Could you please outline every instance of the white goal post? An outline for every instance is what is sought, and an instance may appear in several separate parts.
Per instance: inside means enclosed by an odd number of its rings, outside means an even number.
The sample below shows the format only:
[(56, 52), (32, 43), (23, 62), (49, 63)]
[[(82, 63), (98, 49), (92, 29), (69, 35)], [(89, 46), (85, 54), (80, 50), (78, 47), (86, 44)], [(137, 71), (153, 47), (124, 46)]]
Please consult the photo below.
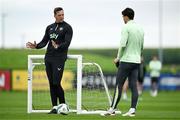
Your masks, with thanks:
[[(97, 67), (98, 71), (100, 71), (100, 77), (102, 78), (102, 82), (104, 89), (102, 90), (106, 93), (107, 103), (108, 107), (111, 103), (111, 99), (107, 85), (105, 80), (104, 79), (103, 73), (101, 67), (96, 63), (83, 63), (82, 55), (68, 55), (68, 59), (71, 59), (76, 60), (76, 66), (77, 64), (76, 71), (76, 78), (77, 82), (75, 88), (77, 88), (76, 93), (77, 91), (76, 98), (76, 108), (72, 109), (70, 107), (70, 112), (76, 112), (78, 114), (98, 114), (106, 111), (104, 110), (93, 110), (87, 111), (89, 110), (85, 110), (81, 107), (83, 106), (82, 99), (82, 92), (83, 85), (82, 87), (83, 82), (82, 80), (83, 74), (82, 72), (84, 67), (93, 65)], [(42, 65), (44, 66), (44, 62), (41, 62), (33, 61), (39, 59), (44, 60), (45, 55), (28, 55), (28, 87), (27, 110), (28, 113), (44, 112), (48, 112), (51, 110), (43, 109), (34, 109), (33, 106), (33, 83), (32, 85), (33, 79), (33, 68), (34, 70), (35, 66)], [(118, 110), (117, 113), (119, 113)], [(66, 92), (65, 93), (66, 95)]]

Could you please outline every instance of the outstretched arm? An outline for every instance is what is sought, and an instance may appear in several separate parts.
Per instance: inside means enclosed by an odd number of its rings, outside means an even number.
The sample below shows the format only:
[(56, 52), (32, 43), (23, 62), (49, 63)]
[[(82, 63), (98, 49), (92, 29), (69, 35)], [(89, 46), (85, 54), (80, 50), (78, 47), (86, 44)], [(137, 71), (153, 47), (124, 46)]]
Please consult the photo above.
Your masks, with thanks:
[(46, 46), (49, 40), (48, 33), (48, 28), (47, 26), (44, 37), (43, 38), (40, 43), (37, 44), (36, 48), (38, 49), (42, 48)]
[(28, 42), (26, 43), (26, 47), (29, 48), (34, 49), (38, 46), (37, 45), (35, 40), (34, 43)]
[(48, 28), (47, 26), (45, 34), (41, 42), (37, 44), (36, 45), (36, 41), (33, 42), (35, 43), (27, 42), (26, 44), (27, 49), (28, 48), (35, 49), (39, 49), (45, 47), (47, 44), (49, 39), (48, 38)]

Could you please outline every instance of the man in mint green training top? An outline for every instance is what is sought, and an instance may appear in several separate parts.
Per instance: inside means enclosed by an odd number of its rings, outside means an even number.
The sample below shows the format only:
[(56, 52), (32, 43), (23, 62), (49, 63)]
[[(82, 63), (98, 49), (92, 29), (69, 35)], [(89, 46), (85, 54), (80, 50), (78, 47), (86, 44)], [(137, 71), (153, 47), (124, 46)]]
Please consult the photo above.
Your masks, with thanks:
[(127, 113), (123, 114), (123, 116), (135, 116), (136, 107), (138, 99), (137, 83), (138, 71), (139, 66), (141, 62), (141, 57), (143, 49), (144, 37), (144, 32), (142, 28), (137, 24), (133, 21), (134, 17), (134, 13), (133, 9), (129, 8), (126, 8), (126, 9), (122, 11), (123, 19), (125, 23), (124, 27), (122, 28), (121, 35), (120, 46), (118, 52), (117, 58), (114, 59), (114, 63), (117, 64), (119, 61), (118, 71), (116, 77), (116, 83), (115, 90), (112, 103), (108, 111), (100, 115), (105, 115), (103, 116), (110, 115), (115, 115), (115, 111), (120, 100), (122, 91), (122, 88), (126, 79), (128, 78), (129, 82), (129, 86), (131, 90), (132, 94), (131, 101), (131, 107)]
[(149, 64), (150, 73), (151, 81), (151, 92), (150, 92), (152, 97), (156, 97), (158, 93), (158, 82), (160, 77), (160, 73), (162, 66), (162, 64), (160, 60), (159, 61), (157, 57), (155, 54)]

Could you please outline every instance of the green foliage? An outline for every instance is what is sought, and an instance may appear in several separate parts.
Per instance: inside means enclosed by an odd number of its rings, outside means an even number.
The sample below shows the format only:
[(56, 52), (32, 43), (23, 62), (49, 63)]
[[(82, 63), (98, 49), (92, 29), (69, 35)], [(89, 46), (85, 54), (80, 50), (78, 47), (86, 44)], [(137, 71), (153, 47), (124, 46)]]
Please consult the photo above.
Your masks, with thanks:
[[(180, 48), (165, 48), (167, 49), (163, 49), (163, 64), (168, 65), (180, 65)], [(145, 49), (143, 53), (145, 60), (146, 64), (147, 63), (152, 59), (152, 56), (157, 55), (158, 57), (158, 51), (159, 53), (158, 49)]]
[[(113, 73), (117, 70), (113, 63), (113, 59), (115, 58), (117, 53), (117, 49), (70, 49), (68, 54), (79, 54), (83, 55), (84, 62), (95, 62), (99, 64), (102, 68), (104, 72)], [(27, 69), (27, 55), (32, 54), (45, 54), (45, 49), (38, 50), (20, 49), (0, 49), (0, 69)], [(177, 74), (175, 73), (180, 73), (180, 49), (178, 48), (174, 48), (176, 49), (164, 49), (163, 52), (163, 68), (162, 72), (169, 73), (169, 72), (172, 73)], [(145, 49), (143, 53), (144, 54), (145, 62), (148, 69), (148, 64), (151, 59), (153, 55), (158, 55), (158, 50), (156, 49)]]
[(27, 55), (32, 54), (45, 54), (45, 50), (36, 50), (20, 49), (1, 49), (0, 52), (0, 69), (27, 69)]

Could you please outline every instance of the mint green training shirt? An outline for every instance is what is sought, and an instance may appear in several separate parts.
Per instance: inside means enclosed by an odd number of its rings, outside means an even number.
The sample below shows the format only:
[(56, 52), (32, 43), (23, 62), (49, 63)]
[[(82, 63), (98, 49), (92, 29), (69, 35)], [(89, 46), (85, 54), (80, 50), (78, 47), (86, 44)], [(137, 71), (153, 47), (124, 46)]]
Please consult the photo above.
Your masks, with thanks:
[(153, 77), (159, 77), (160, 76), (160, 72), (162, 67), (162, 63), (158, 60), (151, 60), (149, 64), (150, 72), (150, 76)]
[(141, 63), (141, 54), (143, 49), (144, 37), (144, 32), (142, 28), (142, 27), (137, 24), (132, 20), (131, 20), (127, 22), (122, 29), (121, 34), (120, 47), (118, 53), (118, 58), (119, 58), (121, 62), (137, 63)]

